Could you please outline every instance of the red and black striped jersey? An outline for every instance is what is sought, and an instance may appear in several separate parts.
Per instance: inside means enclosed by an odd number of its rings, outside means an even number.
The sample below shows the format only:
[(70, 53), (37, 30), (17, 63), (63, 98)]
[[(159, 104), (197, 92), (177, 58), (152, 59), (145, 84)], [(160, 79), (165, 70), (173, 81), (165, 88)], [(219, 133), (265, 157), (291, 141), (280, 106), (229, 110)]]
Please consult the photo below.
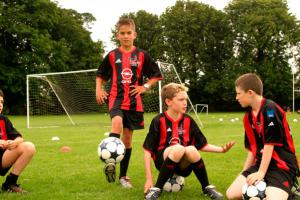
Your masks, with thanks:
[(21, 135), (13, 126), (9, 119), (5, 116), (0, 114), (0, 139), (3, 140), (13, 140), (18, 137), (21, 137)]
[(178, 120), (173, 120), (166, 112), (158, 115), (153, 119), (149, 128), (149, 131), (146, 137), (143, 145), (144, 149), (151, 153), (154, 158), (156, 153), (168, 147), (176, 144), (180, 144), (184, 146), (188, 146), (192, 145), (196, 147), (198, 150), (204, 147), (207, 143), (206, 137), (202, 133), (195, 121), (187, 114), (182, 114)]
[(101, 78), (106, 81), (110, 81), (110, 88), (108, 101), (109, 109), (110, 110), (113, 108), (119, 108), (123, 110), (130, 110), (134, 111), (143, 112), (143, 108), (141, 96), (136, 97), (130, 95), (131, 86), (143, 85), (145, 77), (149, 79), (162, 79), (162, 75), (158, 66), (149, 55), (148, 53), (141, 49), (135, 47), (131, 52), (123, 52), (121, 48), (115, 49), (108, 53), (104, 59), (97, 72), (97, 76)]
[(292, 137), (286, 117), (285, 112), (277, 104), (272, 101), (267, 99), (263, 99), (261, 105), (260, 109), (257, 115), (258, 116), (254, 116), (251, 109), (246, 113), (244, 118), (245, 136), (245, 148), (252, 152), (255, 158), (255, 164), (259, 166), (261, 162), (263, 150), (265, 144), (269, 144), (274, 145), (274, 148), (271, 161), (269, 165), (269, 169), (281, 169), (290, 173), (295, 176), (299, 174), (299, 164), (297, 158), (295, 154), (295, 149)]

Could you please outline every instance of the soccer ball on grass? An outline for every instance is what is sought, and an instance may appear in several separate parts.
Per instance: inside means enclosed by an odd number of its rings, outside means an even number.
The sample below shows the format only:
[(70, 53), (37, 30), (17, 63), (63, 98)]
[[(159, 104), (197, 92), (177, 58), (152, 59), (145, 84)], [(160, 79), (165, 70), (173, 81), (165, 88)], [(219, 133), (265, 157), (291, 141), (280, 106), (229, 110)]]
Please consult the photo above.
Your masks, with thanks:
[(110, 137), (103, 139), (98, 146), (98, 155), (101, 160), (106, 163), (117, 163), (121, 162), (124, 157), (125, 153), (125, 146), (122, 141), (118, 138), (114, 137)]
[(249, 185), (246, 183), (242, 188), (243, 199), (246, 200), (261, 200), (265, 199), (266, 195), (265, 194), (266, 186), (267, 186), (265, 182), (264, 181), (260, 181), (255, 185)]
[(164, 185), (163, 190), (167, 192), (178, 192), (182, 190), (185, 183), (185, 181), (184, 177), (174, 174), (171, 178), (170, 177)]

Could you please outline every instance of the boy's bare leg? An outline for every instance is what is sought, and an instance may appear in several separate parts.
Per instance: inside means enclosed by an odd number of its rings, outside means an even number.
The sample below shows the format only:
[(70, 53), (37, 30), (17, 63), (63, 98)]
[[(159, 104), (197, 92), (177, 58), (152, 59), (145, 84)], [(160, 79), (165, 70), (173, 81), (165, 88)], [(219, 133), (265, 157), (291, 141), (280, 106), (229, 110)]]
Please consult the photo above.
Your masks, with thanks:
[(123, 127), (123, 120), (121, 116), (116, 116), (112, 118), (112, 126), (111, 133), (113, 133), (121, 135)]
[(288, 193), (283, 190), (279, 188), (273, 187), (267, 187), (266, 190), (266, 200), (273, 200), (278, 199), (283, 200), (287, 200), (289, 196)]
[(14, 166), (13, 167), (10, 174), (6, 177), (6, 181), (2, 184), (2, 189), (3, 191), (7, 191), (21, 193), (26, 192), (16, 184), (19, 176), (25, 168), (28, 165), (36, 151), (34, 144), (30, 142), (24, 142), (20, 144), (15, 148), (10, 150), (6, 150), (2, 158), (2, 165), (3, 169), (6, 169), (12, 166)]
[(33, 144), (30, 142), (24, 142), (20, 144), (14, 149), (5, 151), (5, 152), (2, 159), (2, 166), (4, 169), (9, 167), (13, 165), (13, 168), (11, 172), (16, 175), (20, 175), (21, 173), (31, 160), (36, 151), (34, 144)]
[(242, 187), (246, 182), (246, 177), (242, 176), (244, 175), (239, 175), (230, 186), (227, 190), (226, 193), (226, 195), (229, 200), (234, 199), (241, 199), (242, 197)]

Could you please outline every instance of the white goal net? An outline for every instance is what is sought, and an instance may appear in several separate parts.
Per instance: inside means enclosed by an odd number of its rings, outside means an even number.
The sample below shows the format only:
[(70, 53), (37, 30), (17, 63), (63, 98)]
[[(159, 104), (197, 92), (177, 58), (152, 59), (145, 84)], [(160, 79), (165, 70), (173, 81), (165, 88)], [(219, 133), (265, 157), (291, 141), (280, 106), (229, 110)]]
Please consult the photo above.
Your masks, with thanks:
[[(110, 124), (110, 119), (108, 115), (104, 121), (100, 114), (101, 113), (107, 115), (108, 110), (106, 104), (99, 106), (96, 101), (95, 94), (95, 87), (96, 69), (90, 69), (92, 70), (87, 70), (63, 72), (54, 73), (36, 74), (27, 75), (27, 128), (38, 127), (51, 127), (69, 125), (100, 123), (109, 126)], [(172, 82), (182, 83), (173, 65), (168, 63), (158, 62), (160, 68), (162, 72), (164, 79), (161, 81), (147, 93), (143, 94), (143, 100), (145, 113), (157, 113), (162, 112), (162, 104), (160, 98), (160, 90), (163, 85)], [(188, 105), (190, 112), (194, 113), (193, 115), (200, 126), (203, 126), (190, 99), (188, 99)], [(109, 83), (105, 85), (108, 87)]]

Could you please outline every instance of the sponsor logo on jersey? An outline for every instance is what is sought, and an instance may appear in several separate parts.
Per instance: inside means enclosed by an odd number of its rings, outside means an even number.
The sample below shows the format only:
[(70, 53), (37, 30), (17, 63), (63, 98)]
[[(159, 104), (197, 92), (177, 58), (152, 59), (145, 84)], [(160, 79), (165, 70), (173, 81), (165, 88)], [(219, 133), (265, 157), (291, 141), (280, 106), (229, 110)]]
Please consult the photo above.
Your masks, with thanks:
[(121, 73), (122, 77), (122, 81), (120, 81), (124, 84), (125, 83), (129, 83), (129, 84), (131, 83), (131, 79), (133, 75), (132, 70), (130, 68), (126, 68), (124, 69), (123, 69)]
[(172, 132), (172, 128), (171, 130), (170, 126), (167, 130), (167, 132)]

